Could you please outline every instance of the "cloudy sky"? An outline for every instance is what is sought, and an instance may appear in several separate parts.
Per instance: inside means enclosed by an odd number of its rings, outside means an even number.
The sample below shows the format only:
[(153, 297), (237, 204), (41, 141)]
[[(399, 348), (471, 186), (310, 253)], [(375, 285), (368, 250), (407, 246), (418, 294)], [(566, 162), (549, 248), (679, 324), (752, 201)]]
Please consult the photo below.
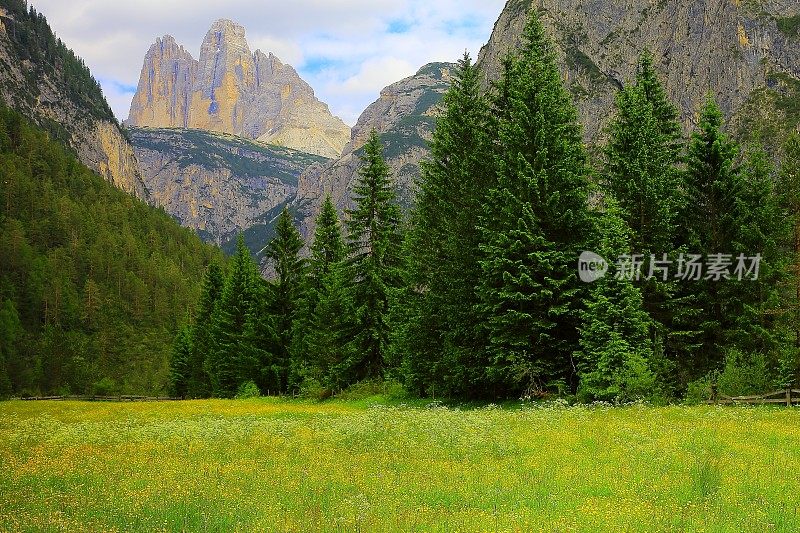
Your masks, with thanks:
[(494, 23), (506, 0), (231, 0), (227, 1), (177, 0), (31, 0), (32, 4), (45, 15), (56, 33), (85, 61), (102, 85), (107, 98), (119, 119), (125, 119), (137, 84), (144, 54), (157, 37), (170, 33), (197, 58), (203, 37), (214, 20), (226, 17), (245, 26), (250, 47), (272, 53), (298, 69), (302, 77), (313, 86), (319, 98), (330, 105), (333, 112), (352, 126), (366, 106), (377, 98), (382, 87), (413, 74), (421, 66), (432, 61), (453, 61), (466, 49), (475, 57), (490, 35)]

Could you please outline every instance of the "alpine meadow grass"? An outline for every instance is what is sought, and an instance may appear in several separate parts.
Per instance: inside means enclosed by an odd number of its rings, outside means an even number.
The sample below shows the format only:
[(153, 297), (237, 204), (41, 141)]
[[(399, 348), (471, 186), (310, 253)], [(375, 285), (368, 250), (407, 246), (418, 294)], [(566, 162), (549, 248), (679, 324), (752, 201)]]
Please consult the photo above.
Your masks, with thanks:
[(558, 404), (463, 409), (334, 401), (321, 404), (273, 399), (155, 403), (0, 402), (0, 531), (343, 531), (800, 531), (800, 413), (795, 409), (695, 407), (568, 407)]

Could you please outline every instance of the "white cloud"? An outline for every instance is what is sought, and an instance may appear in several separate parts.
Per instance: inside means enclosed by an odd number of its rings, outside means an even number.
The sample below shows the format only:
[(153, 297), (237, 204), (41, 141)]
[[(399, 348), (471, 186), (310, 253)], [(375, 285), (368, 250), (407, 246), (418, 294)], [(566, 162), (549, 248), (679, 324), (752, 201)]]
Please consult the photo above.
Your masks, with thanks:
[(251, 48), (273, 53), (296, 68), (315, 90), (319, 98), (329, 104), (333, 112), (352, 125), (367, 105), (376, 99), (383, 87), (413, 73), (424, 64), (434, 61), (454, 61), (467, 49), (474, 57), (488, 38), (506, 0), (295, 0), (291, 2), (268, 0), (197, 1), (187, 0), (70, 0), (31, 0), (36, 8), (44, 14), (55, 31), (84, 60), (101, 83), (111, 106), (120, 119), (127, 118), (133, 87), (137, 85), (144, 54), (157, 37), (170, 33), (197, 58), (202, 40), (211, 23), (218, 18), (229, 18), (245, 26)]

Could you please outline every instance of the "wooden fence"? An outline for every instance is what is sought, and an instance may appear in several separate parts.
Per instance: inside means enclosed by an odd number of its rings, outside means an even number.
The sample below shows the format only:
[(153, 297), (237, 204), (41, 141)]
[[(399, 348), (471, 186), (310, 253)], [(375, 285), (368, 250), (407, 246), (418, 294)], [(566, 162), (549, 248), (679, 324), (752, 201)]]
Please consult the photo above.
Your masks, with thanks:
[(791, 407), (793, 405), (800, 405), (800, 389), (787, 389), (760, 395), (731, 397), (729, 396), (712, 394), (712, 398), (705, 403), (711, 404), (721, 404), (725, 405), (738, 404), (749, 404), (753, 405), (770, 404), (779, 404)]
[(26, 401), (87, 401), (110, 402), (153, 402), (176, 401), (182, 400), (182, 398), (166, 397), (152, 397), (127, 395), (109, 396), (87, 396), (71, 395), (69, 396), (53, 396), (31, 397), (21, 397), (15, 399)]

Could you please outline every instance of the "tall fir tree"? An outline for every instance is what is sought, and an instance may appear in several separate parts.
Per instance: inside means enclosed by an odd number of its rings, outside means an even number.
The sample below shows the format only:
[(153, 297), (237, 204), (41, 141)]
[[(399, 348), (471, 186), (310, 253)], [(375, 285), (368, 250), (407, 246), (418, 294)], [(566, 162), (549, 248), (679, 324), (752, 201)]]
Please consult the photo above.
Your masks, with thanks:
[(278, 219), (276, 227), (276, 235), (267, 247), (266, 255), (271, 261), (277, 276), (272, 288), (271, 312), (274, 317), (275, 331), (277, 346), (273, 354), (273, 365), (279, 372), (280, 390), (285, 390), (289, 387), (290, 366), (296, 366), (290, 360), (293, 333), (301, 336), (302, 333), (293, 328), (307, 285), (306, 273), (307, 269), (306, 260), (299, 255), (304, 245), (302, 238), (294, 223), (289, 209), (285, 207)]
[(316, 222), (315, 235), (310, 248), (311, 252), (307, 289), (299, 304), (299, 311), (293, 326), (292, 356), (294, 373), (298, 385), (307, 379), (314, 379), (321, 385), (330, 386), (330, 367), (342, 359), (335, 354), (341, 353), (343, 340), (340, 336), (341, 326), (347, 319), (346, 315), (336, 315), (342, 312), (342, 300), (346, 297), (342, 290), (341, 265), (347, 255), (338, 214), (331, 198), (327, 196)]
[(311, 246), (310, 273), (314, 284), (318, 286), (327, 275), (333, 270), (334, 266), (343, 261), (346, 255), (346, 249), (342, 234), (342, 229), (339, 216), (329, 194), (326, 198), (316, 222), (315, 236)]
[(215, 309), (222, 293), (224, 282), (223, 272), (219, 265), (212, 263), (206, 271), (197, 312), (192, 329), (192, 349), (189, 361), (189, 373), (187, 387), (187, 395), (191, 398), (205, 398), (211, 395), (212, 389), (206, 362), (211, 359), (214, 352), (217, 348), (214, 332), (214, 323)]
[(553, 47), (535, 11), (525, 28), (519, 58), (509, 61), (502, 84), (507, 93), (506, 109), (501, 113), (498, 127), (500, 143), (498, 184), (489, 194), (480, 222), (483, 277), (479, 290), (491, 359), (485, 375), (490, 394), (506, 396), (518, 394), (529, 388), (543, 387), (554, 381), (566, 382), (574, 377), (572, 354), (577, 350), (579, 313), (585, 289), (577, 278), (576, 260), (589, 238), (587, 161), (576, 110), (562, 82)]
[[(702, 110), (699, 125), (692, 135), (687, 158), (687, 195), (693, 201), (686, 205), (681, 220), (687, 232), (686, 241), (688, 253), (701, 255), (705, 261), (711, 254), (733, 254), (732, 247), (737, 234), (737, 199), (741, 193), (742, 179), (740, 170), (736, 163), (739, 152), (738, 146), (723, 132), (723, 116), (716, 102), (709, 96)], [(730, 330), (732, 317), (726, 311), (727, 301), (724, 284), (716, 280), (688, 280), (679, 285), (679, 290), (694, 297), (693, 304), (698, 314), (693, 319), (696, 324), (697, 335), (695, 348), (684, 353), (680, 365), (686, 378), (695, 379), (718, 366), (724, 360), (725, 338)]]
[(642, 257), (642, 272), (635, 283), (643, 295), (645, 308), (653, 319), (652, 340), (669, 354), (658, 367), (662, 384), (673, 380), (674, 361), (678, 353), (694, 347), (692, 295), (680, 295), (675, 280), (649, 276), (650, 266), (657, 267), (654, 261), (663, 261), (665, 253), (674, 262), (686, 237), (680, 230), (686, 199), (685, 174), (680, 167), (683, 157), (683, 144), (677, 110), (669, 100), (656, 72), (651, 54), (647, 51), (640, 57), (635, 83), (621, 90), (615, 101), (615, 116), (609, 128), (609, 142), (605, 149), (604, 189), (618, 201), (623, 222), (631, 229), (630, 249), (624, 252)]
[(653, 109), (653, 115), (660, 127), (661, 134), (667, 139), (666, 143), (673, 155), (673, 160), (681, 160), (684, 148), (683, 136), (677, 108), (669, 99), (663, 84), (659, 78), (655, 66), (654, 56), (649, 50), (645, 50), (639, 59), (637, 67), (636, 86), (642, 93)]
[(388, 308), (389, 290), (399, 285), (399, 256), (401, 245), (400, 225), (401, 213), (396, 198), (396, 192), (389, 168), (383, 157), (383, 148), (377, 132), (373, 129), (363, 149), (362, 164), (353, 192), (355, 208), (349, 211), (347, 223), (349, 292), (354, 311), (350, 332), (346, 359), (334, 369), (342, 382), (353, 382), (365, 379), (382, 377), (389, 339)]
[(619, 203), (623, 218), (632, 231), (630, 252), (646, 255), (671, 253), (675, 247), (676, 227), (683, 203), (683, 176), (678, 168), (679, 156), (672, 147), (674, 139), (663, 130), (671, 130), (678, 122), (663, 123), (656, 108), (647, 97), (644, 81), (624, 89), (616, 96), (616, 115), (610, 126), (610, 139), (606, 151), (605, 181), (607, 187)]
[(778, 182), (780, 186), (782, 205), (787, 212), (792, 228), (790, 239), (786, 246), (789, 254), (790, 268), (790, 286), (787, 290), (788, 294), (785, 309), (786, 318), (793, 331), (795, 348), (800, 352), (800, 134), (796, 134), (790, 136), (783, 147), (780, 173)]
[(187, 325), (180, 330), (174, 341), (170, 363), (170, 384), (171, 392), (175, 397), (186, 398), (188, 395), (188, 388), (191, 370), (190, 365), (190, 360), (192, 356), (192, 351), (191, 340), (192, 336), (191, 327)]
[(0, 305), (0, 399), (8, 398), (14, 392), (11, 379), (12, 369), (21, 366), (22, 361), (19, 360), (18, 345), (22, 338), (24, 332), (20, 318), (14, 303), (8, 299), (4, 299)]
[[(229, 262), (228, 271), (223, 290), (215, 311), (214, 335), (216, 339), (216, 348), (212, 353), (207, 365), (212, 385), (212, 391), (215, 397), (233, 397), (242, 381), (242, 354), (246, 352), (244, 342), (245, 328), (249, 312), (255, 304), (257, 293), (256, 289), (259, 273), (251, 255), (244, 242), (243, 236), (239, 234), (236, 252)], [(245, 368), (251, 368), (248, 363)]]
[[(732, 318), (731, 330), (726, 337), (726, 344), (746, 353), (759, 353), (771, 358), (785, 349), (785, 323), (780, 319), (783, 296), (782, 292), (790, 271), (790, 255), (785, 247), (792, 235), (792, 223), (776, 186), (776, 172), (761, 144), (753, 143), (746, 149), (742, 173), (742, 178), (736, 201), (734, 233), (728, 252), (732, 254), (731, 280), (720, 288), (725, 290), (720, 296), (726, 301), (725, 314)], [(749, 269), (753, 264), (749, 257), (759, 256), (757, 280), (749, 277), (741, 282), (735, 271), (739, 266), (739, 257), (749, 258), (744, 266)]]
[[(577, 356), (580, 381), (578, 392), (580, 398), (585, 401), (599, 400), (615, 402), (649, 398), (654, 394), (655, 376), (650, 368), (650, 363), (653, 358), (653, 341), (651, 337), (651, 319), (645, 310), (641, 291), (630, 279), (617, 277), (617, 272), (609, 272), (606, 276), (594, 282), (591, 287), (580, 330), (580, 351)], [(633, 233), (625, 222), (625, 212), (617, 205), (613, 196), (605, 195), (603, 211), (598, 215), (597, 232), (600, 237), (597, 249), (601, 257), (618, 257), (629, 252)]]
[(479, 71), (466, 53), (454, 73), (450, 89), (445, 94), (431, 143), (431, 157), (423, 163), (408, 252), (411, 270), (406, 285), (413, 288), (416, 294), (406, 293), (397, 305), (408, 305), (408, 323), (404, 325), (405, 368), (434, 367), (441, 370), (428, 373), (428, 379), (415, 370), (408, 375), (416, 388), (438, 387), (443, 394), (468, 395), (484, 374), (479, 354), (483, 347), (478, 335), (481, 318), (474, 308), (479, 302), (475, 289), (482, 277), (482, 270), (478, 260), (480, 239), (476, 218), (496, 180), (491, 133), (493, 129), (489, 104), (480, 85)]

